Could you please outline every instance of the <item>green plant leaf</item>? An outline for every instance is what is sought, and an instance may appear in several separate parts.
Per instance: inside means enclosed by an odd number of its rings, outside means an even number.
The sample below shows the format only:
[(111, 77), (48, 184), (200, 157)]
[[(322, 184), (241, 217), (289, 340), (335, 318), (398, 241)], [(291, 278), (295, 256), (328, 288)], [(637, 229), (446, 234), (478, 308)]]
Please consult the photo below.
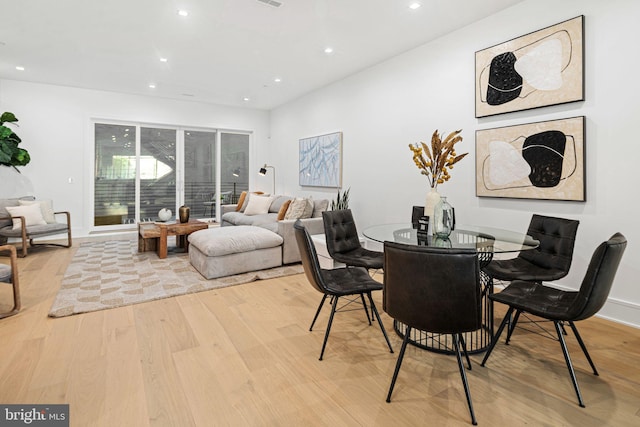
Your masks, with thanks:
[(0, 117), (0, 124), (2, 124), (6, 122), (17, 122), (18, 120), (13, 113), (9, 112), (4, 112)]
[(8, 166), (26, 166), (30, 161), (30, 156), (27, 150), (18, 147), (18, 145), (21, 141), (21, 138), (10, 128), (3, 125), (5, 123), (11, 123), (15, 124), (18, 120), (13, 113), (5, 112), (0, 117), (0, 164)]

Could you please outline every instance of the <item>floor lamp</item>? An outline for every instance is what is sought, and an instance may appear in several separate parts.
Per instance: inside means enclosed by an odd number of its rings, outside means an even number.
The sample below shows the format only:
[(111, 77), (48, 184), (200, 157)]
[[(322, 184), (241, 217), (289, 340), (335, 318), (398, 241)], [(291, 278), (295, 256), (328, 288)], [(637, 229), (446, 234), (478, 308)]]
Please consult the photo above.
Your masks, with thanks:
[(275, 167), (273, 166), (267, 165), (266, 162), (262, 168), (260, 168), (259, 173), (260, 175), (265, 176), (267, 172), (267, 168), (269, 168), (273, 169), (273, 194), (275, 194)]

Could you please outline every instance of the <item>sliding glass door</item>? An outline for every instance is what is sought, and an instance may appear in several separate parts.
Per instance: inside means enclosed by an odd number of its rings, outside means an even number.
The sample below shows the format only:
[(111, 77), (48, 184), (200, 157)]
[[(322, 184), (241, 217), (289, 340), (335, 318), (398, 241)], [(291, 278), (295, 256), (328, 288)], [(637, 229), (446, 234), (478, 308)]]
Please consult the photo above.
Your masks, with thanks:
[(94, 226), (112, 226), (157, 220), (159, 209), (166, 208), (171, 209), (175, 217), (177, 207), (183, 204), (190, 207), (192, 218), (218, 218), (221, 204), (236, 203), (240, 193), (248, 189), (249, 133), (208, 130), (188, 130), (172, 127), (95, 123)]
[(136, 195), (136, 175), (137, 167), (136, 144), (136, 126), (103, 124), (98, 123), (95, 126), (95, 159), (94, 202), (94, 226), (100, 226), (126, 223), (129, 219), (135, 217)]
[(173, 129), (152, 128), (142, 127), (140, 134), (140, 151), (139, 162), (140, 166), (139, 219), (148, 221), (156, 219), (159, 211), (163, 208), (170, 209), (174, 214), (177, 201), (176, 192), (176, 175), (177, 131)]
[[(185, 204), (191, 208), (191, 212), (201, 218), (216, 218), (221, 205), (236, 203), (241, 192), (248, 189), (249, 134), (243, 133), (184, 131), (184, 151), (185, 155), (184, 172)], [(220, 149), (220, 158), (218, 162), (218, 145)]]

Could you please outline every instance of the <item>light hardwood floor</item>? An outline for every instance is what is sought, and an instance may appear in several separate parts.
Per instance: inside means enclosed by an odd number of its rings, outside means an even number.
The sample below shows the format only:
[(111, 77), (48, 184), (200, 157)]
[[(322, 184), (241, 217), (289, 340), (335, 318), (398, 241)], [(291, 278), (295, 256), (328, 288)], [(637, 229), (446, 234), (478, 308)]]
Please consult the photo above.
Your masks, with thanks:
[[(362, 310), (337, 314), (323, 361), (318, 360), (328, 313), (324, 310), (313, 333), (307, 330), (320, 298), (301, 275), (264, 281), (126, 307), (55, 319), (46, 317), (74, 249), (46, 248), (19, 260), (23, 305), (21, 314), (0, 321), (0, 403), (70, 403), (71, 426), (406, 426), (470, 426), (470, 420), (455, 358), (409, 347), (390, 405), (384, 401), (401, 343), (387, 314), (382, 315), (396, 352), (390, 355), (378, 327), (368, 325)], [(578, 325), (601, 375), (594, 376), (573, 337), (567, 339), (587, 408), (579, 408), (558, 343), (518, 328), (510, 346), (500, 343), (485, 368), (480, 366), (481, 355), (471, 356), (473, 368), (468, 375), (476, 415), (480, 426), (640, 426), (640, 330), (595, 318)], [(7, 285), (0, 288), (0, 309), (6, 308), (9, 297)], [(374, 297), (381, 311), (381, 293)], [(503, 307), (496, 307), (500, 319)]]

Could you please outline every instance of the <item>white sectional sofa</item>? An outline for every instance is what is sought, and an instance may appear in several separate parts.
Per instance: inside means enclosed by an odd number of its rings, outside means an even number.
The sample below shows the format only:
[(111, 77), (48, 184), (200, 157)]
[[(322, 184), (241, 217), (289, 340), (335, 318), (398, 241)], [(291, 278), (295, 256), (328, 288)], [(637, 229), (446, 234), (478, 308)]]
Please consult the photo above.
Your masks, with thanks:
[[(285, 219), (277, 219), (283, 216), (282, 207), (289, 201), (293, 201), (295, 197), (285, 196), (271, 196), (272, 200), (267, 212), (254, 214), (246, 210), (252, 197), (266, 197), (251, 194), (239, 209), (237, 204), (222, 206), (222, 227), (242, 225), (261, 227), (277, 234), (282, 237), (282, 264), (288, 264), (301, 261), (300, 255), (294, 233), (293, 225), (297, 218)], [(310, 234), (324, 234), (324, 228), (322, 216), (322, 211), (327, 210), (329, 203), (327, 199), (315, 200), (308, 199), (313, 202), (313, 209), (309, 218), (300, 218)]]

